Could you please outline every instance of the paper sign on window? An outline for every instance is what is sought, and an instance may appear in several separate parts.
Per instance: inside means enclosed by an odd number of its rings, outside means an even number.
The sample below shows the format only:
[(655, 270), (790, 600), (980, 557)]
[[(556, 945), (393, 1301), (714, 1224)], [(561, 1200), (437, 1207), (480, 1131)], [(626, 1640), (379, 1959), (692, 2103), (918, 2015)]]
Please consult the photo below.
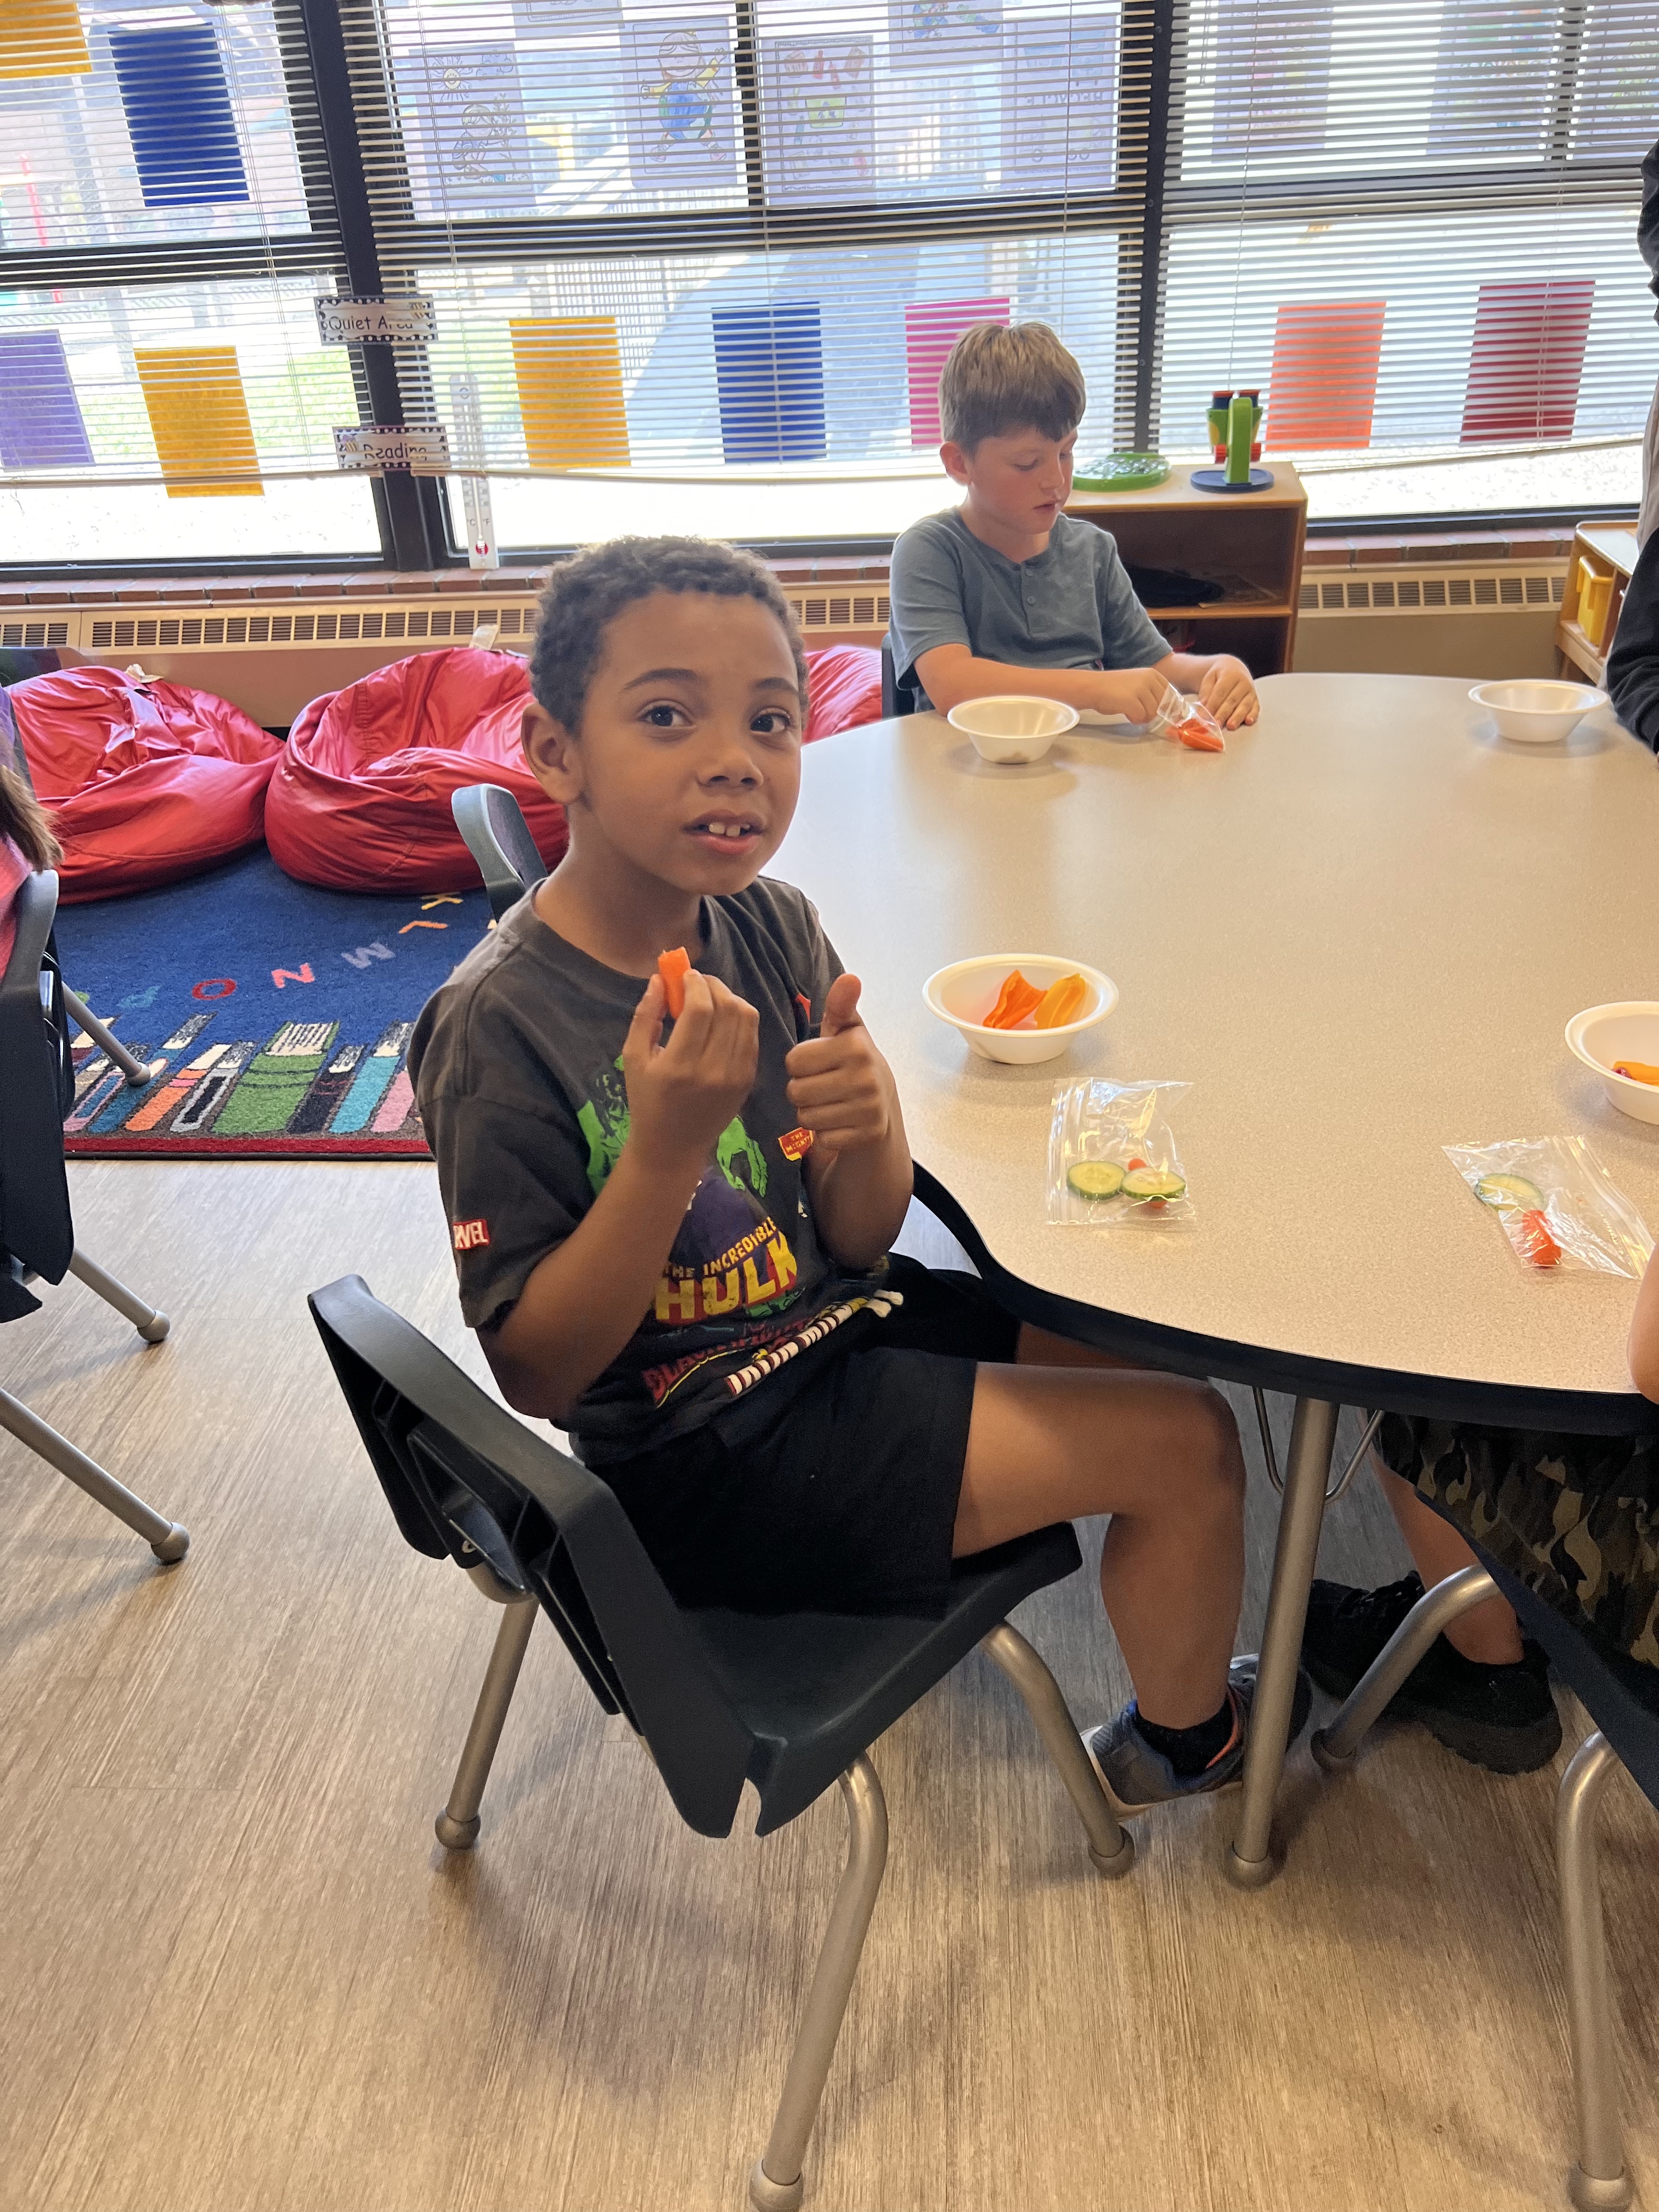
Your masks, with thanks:
[(1114, 182), (1116, 124), (1117, 20), (1115, 13), (1088, 17), (1073, 14), (1009, 18), (1005, 44), (1002, 179), (1004, 191), (1042, 192), (1109, 189)]
[(770, 39), (763, 43), (762, 70), (767, 131), (766, 168), (771, 204), (871, 197), (874, 187), (875, 136), (872, 44), (867, 38)]
[(730, 19), (723, 14), (626, 23), (623, 50), (631, 179), (640, 191), (702, 190), (731, 183), (738, 173), (739, 137), (736, 110)]
[(415, 108), (411, 131), (422, 215), (441, 219), (447, 213), (489, 210), (533, 203), (535, 192), (531, 150), (514, 50), (508, 45), (468, 47), (425, 47), (398, 67), (400, 90)]
[(1002, 59), (1003, 0), (890, 0), (890, 61), (894, 69), (954, 66)]

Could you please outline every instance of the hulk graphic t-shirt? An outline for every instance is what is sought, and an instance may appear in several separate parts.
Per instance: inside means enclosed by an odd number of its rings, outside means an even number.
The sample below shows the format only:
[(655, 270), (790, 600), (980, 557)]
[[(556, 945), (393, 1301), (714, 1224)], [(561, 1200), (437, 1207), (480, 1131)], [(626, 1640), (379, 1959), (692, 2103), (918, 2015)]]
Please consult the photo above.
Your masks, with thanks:
[[(584, 1458), (596, 1466), (648, 1449), (730, 1409), (871, 1305), (872, 1281), (838, 1274), (815, 1237), (803, 1162), (810, 1144), (787, 1098), (786, 1054), (817, 1029), (826, 993), (841, 969), (809, 901), (793, 888), (762, 878), (739, 896), (703, 900), (702, 971), (718, 977), (760, 1013), (759, 1063), (754, 1091), (716, 1142), (637, 1332), (579, 1401), (569, 1425)], [(602, 1189), (629, 1134), (628, 1093), (619, 1057), (644, 981), (608, 969), (550, 930), (523, 899), (427, 1004), (408, 1055), (424, 1125), (436, 1156), (466, 1322), (475, 1328), (499, 1325), (540, 1260), (571, 1234)]]

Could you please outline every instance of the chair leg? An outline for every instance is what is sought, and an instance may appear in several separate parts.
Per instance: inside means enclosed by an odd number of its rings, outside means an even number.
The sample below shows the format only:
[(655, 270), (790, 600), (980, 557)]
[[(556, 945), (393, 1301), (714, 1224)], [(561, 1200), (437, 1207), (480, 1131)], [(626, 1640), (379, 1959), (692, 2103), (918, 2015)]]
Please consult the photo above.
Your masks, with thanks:
[(13, 1396), (0, 1389), (0, 1425), (149, 1543), (157, 1558), (167, 1565), (183, 1559), (191, 1542), (187, 1530), (155, 1510)]
[(70, 1261), (70, 1271), (103, 1300), (131, 1322), (145, 1341), (154, 1344), (164, 1340), (171, 1327), (167, 1314), (152, 1307), (95, 1263), (76, 1246)]
[(981, 1639), (981, 1647), (1019, 1692), (1085, 1827), (1091, 1859), (1102, 1874), (1115, 1879), (1128, 1872), (1133, 1861), (1133, 1839), (1118, 1821), (1057, 1682), (1036, 1649), (1005, 1620)]
[(1474, 1565), (1459, 1571), (1427, 1590), (1413, 1608), (1350, 1693), (1328, 1726), (1314, 1733), (1310, 1745), (1316, 1763), (1327, 1772), (1341, 1773), (1352, 1770), (1358, 1744), (1447, 1625), (1498, 1594), (1486, 1569)]
[(89, 1010), (77, 995), (64, 986), (62, 990), (64, 1006), (71, 1020), (105, 1052), (115, 1066), (120, 1068), (132, 1087), (144, 1087), (152, 1079), (154, 1067), (138, 1060)]
[(439, 1841), (452, 1852), (471, 1849), (480, 1831), (479, 1808), (537, 1613), (538, 1603), (532, 1596), (506, 1605), (447, 1804), (434, 1823)]
[(802, 2203), (804, 2154), (818, 2108), (884, 1868), (889, 1835), (884, 1796), (869, 1756), (860, 1753), (840, 1777), (849, 1831), (848, 1856), (835, 1900), (766, 2150), (751, 2171), (749, 2189), (754, 2212), (794, 2212)]
[(1580, 2212), (1620, 2212), (1633, 2198), (1622, 2151), (1595, 1823), (1601, 1796), (1621, 1762), (1599, 1731), (1581, 1744), (1563, 1776), (1557, 1799), (1556, 1846), (1578, 2130), (1578, 2157), (1568, 2177), (1569, 2194)]

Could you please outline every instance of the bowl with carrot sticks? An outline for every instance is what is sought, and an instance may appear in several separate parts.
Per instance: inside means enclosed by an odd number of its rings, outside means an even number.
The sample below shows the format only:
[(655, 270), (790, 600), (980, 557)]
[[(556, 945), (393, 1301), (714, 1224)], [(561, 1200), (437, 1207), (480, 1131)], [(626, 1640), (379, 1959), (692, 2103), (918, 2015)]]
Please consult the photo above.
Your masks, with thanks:
[(1576, 1014), (1565, 1027), (1566, 1043), (1577, 1059), (1600, 1076), (1609, 1103), (1620, 1111), (1644, 1122), (1659, 1124), (1659, 1001), (1626, 1001), (1605, 1004)]
[(1008, 1064), (1031, 1065), (1059, 1057), (1076, 1037), (1107, 1018), (1120, 996), (1115, 982), (1097, 969), (1063, 957), (1034, 954), (981, 956), (951, 963), (930, 976), (922, 988), (927, 1004), (938, 1018), (958, 1030), (976, 1055)]

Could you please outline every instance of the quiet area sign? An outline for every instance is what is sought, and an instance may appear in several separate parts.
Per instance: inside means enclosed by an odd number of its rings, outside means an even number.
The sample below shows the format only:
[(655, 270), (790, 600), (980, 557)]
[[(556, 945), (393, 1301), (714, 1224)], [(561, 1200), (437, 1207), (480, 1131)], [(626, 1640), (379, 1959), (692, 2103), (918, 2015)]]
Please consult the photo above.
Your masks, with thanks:
[(429, 296), (319, 295), (313, 300), (320, 339), (325, 344), (373, 343), (427, 344), (435, 338), (434, 301)]

